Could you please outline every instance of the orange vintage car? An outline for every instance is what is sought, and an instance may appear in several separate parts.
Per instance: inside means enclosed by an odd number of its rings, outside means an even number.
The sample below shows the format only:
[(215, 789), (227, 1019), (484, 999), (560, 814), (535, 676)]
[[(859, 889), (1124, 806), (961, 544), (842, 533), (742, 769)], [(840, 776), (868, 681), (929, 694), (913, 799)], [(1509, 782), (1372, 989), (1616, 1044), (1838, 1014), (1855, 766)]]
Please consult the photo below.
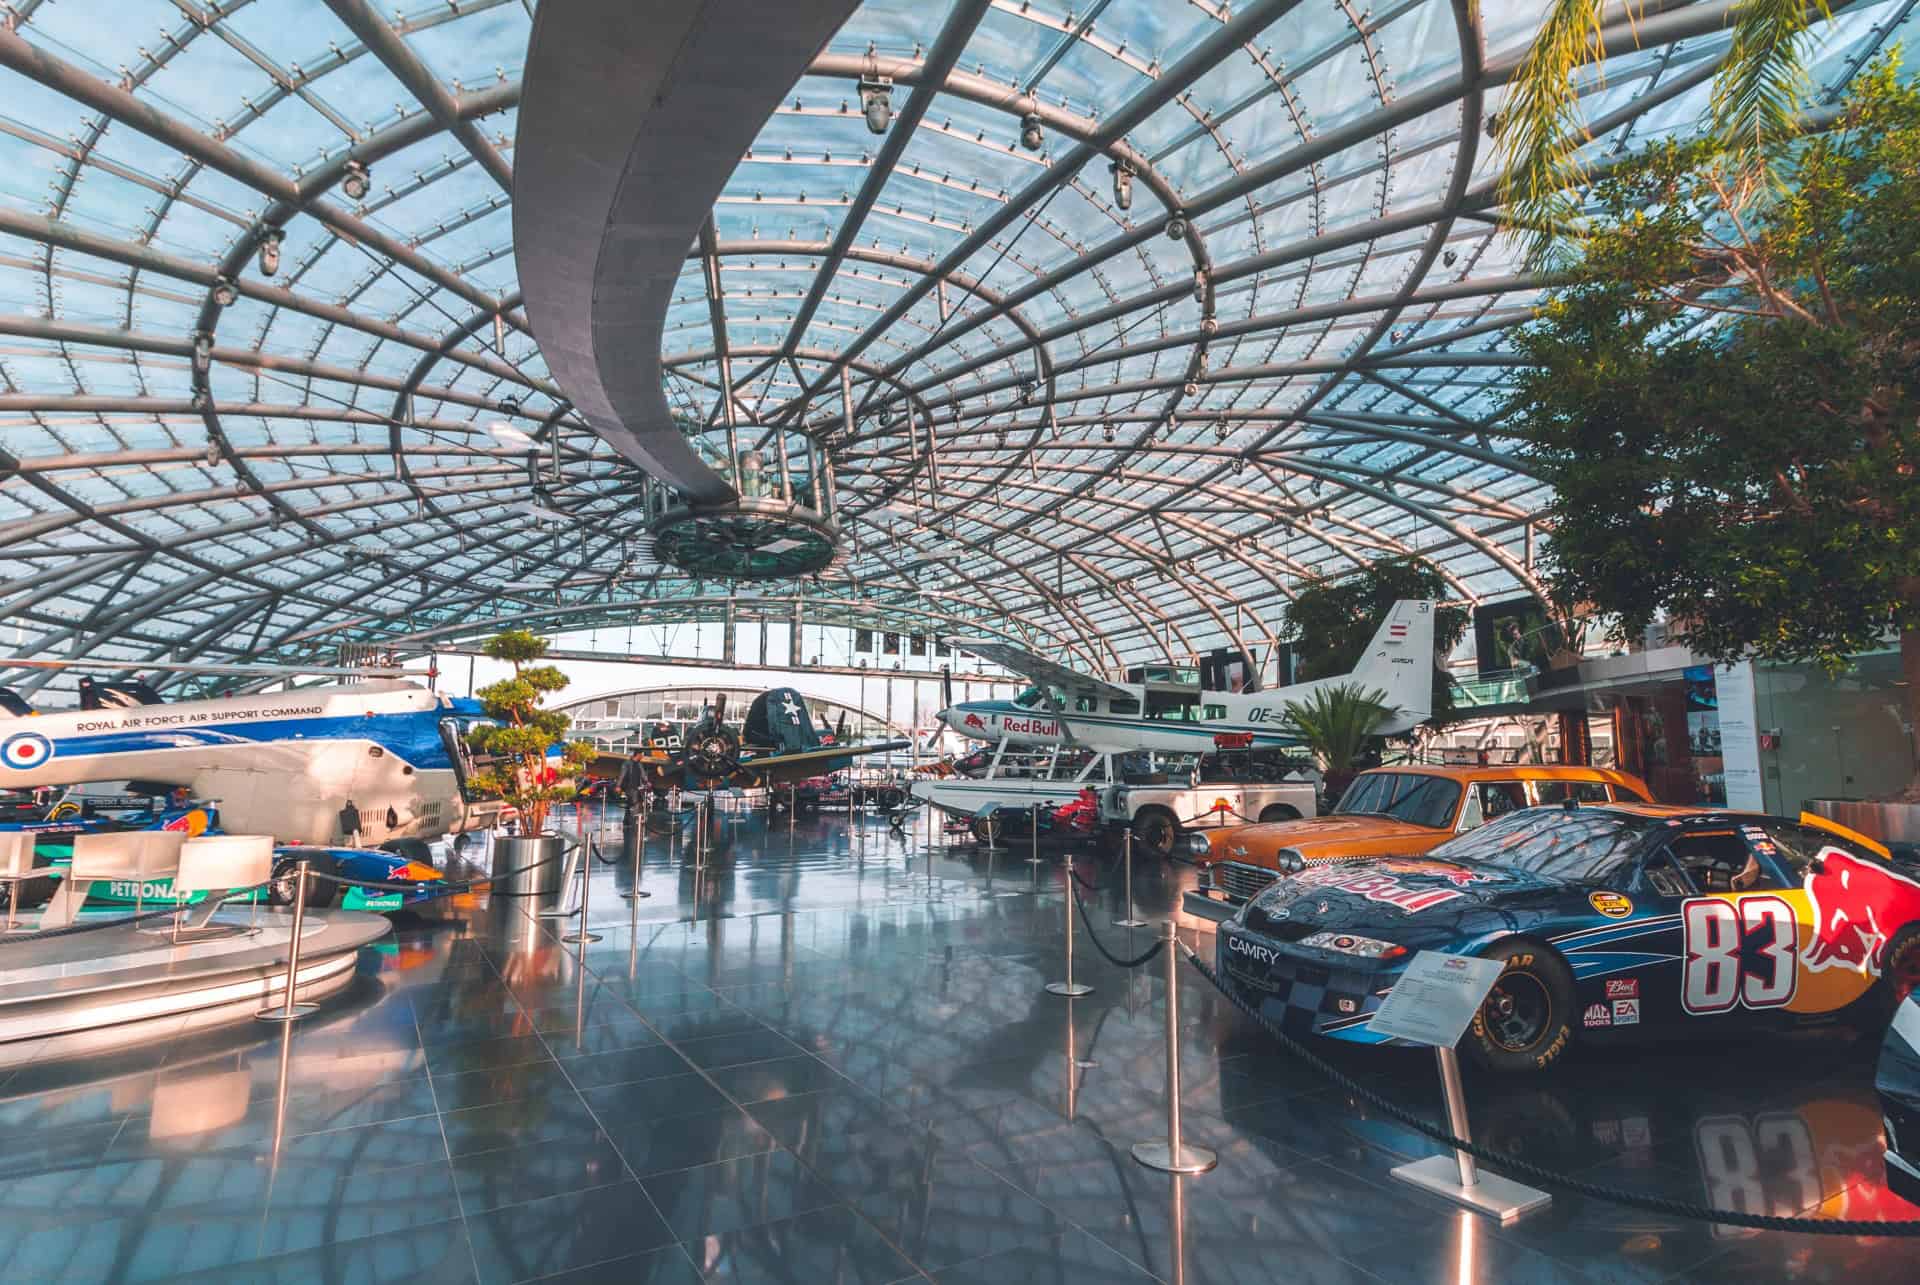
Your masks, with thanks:
[(1514, 765), (1481, 767), (1417, 766), (1381, 767), (1357, 775), (1333, 812), (1311, 819), (1191, 830), (1184, 836), (1185, 856), (1200, 866), (1199, 887), (1184, 896), (1186, 912), (1217, 921), (1226, 918), (1276, 878), (1318, 863), (1376, 857), (1421, 855), (1445, 841), (1505, 813), (1531, 806), (1567, 802), (1652, 801), (1646, 784), (1629, 773), (1579, 766)]

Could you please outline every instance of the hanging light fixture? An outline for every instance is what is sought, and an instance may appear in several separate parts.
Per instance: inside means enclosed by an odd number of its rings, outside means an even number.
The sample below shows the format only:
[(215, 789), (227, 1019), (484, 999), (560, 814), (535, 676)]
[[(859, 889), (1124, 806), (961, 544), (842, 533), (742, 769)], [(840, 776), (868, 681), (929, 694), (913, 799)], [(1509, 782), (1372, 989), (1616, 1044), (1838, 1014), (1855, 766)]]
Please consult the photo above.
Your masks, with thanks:
[(258, 247), (258, 266), (262, 275), (270, 278), (278, 275), (281, 263), (281, 248), (285, 238), (284, 230), (277, 228), (270, 228), (261, 237)]
[(342, 182), (342, 190), (348, 198), (357, 202), (363, 201), (370, 192), (371, 182), (371, 173), (369, 168), (358, 160), (351, 160), (347, 163)]
[(212, 294), (213, 300), (217, 306), (224, 308), (232, 306), (237, 302), (238, 292), (232, 279), (225, 275), (220, 275), (216, 279)]
[(858, 89), (867, 126), (870, 132), (876, 135), (886, 134), (892, 117), (891, 90), (893, 82), (891, 77), (873, 75), (860, 77)]
[(1136, 172), (1133, 166), (1124, 159), (1116, 159), (1110, 166), (1113, 184), (1113, 194), (1116, 205), (1123, 211), (1131, 209), (1133, 196), (1133, 182)]

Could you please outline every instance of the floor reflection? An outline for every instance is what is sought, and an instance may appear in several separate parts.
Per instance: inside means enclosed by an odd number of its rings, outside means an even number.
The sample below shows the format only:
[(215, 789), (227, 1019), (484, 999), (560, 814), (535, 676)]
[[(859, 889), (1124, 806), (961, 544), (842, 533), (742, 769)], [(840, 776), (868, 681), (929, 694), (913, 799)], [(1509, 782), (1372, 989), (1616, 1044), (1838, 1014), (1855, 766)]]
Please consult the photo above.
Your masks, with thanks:
[[(395, 938), (363, 953), (353, 987), (287, 1032), (249, 1023), (167, 1037), (95, 1058), (31, 1061), (0, 1079), (0, 1280), (513, 1281), (546, 1277), (656, 1281), (1118, 1281), (1911, 1280), (1912, 1248), (1893, 1241), (1752, 1235), (1567, 1197), (1507, 1229), (1464, 1215), (1390, 1180), (1391, 1167), (1434, 1148), (1276, 1053), (1188, 970), (1179, 972), (1185, 1130), (1221, 1157), (1215, 1172), (1176, 1178), (1135, 1164), (1131, 1144), (1165, 1135), (1165, 981), (1157, 966), (1122, 973), (1081, 940), (1074, 971), (1094, 992), (1069, 1000), (1042, 990), (1063, 974), (1063, 855), (983, 850), (916, 817), (898, 832), (876, 817), (713, 818), (699, 844), (690, 823), (635, 833), (616, 814), (566, 820), (597, 836), (608, 859), (593, 865), (592, 930), (603, 939), (580, 950), (557, 941), (576, 924), (536, 918), (529, 902), (466, 897), (441, 920), (401, 919)], [(1870, 1049), (1832, 1033), (1734, 1046), (1680, 1046), (1580, 1057), (1540, 1079), (1467, 1079), (1475, 1131), (1497, 1149), (1610, 1185), (1735, 1209), (1862, 1218), (1917, 1216), (1882, 1186)], [(1331, 1047), (1349, 1074), (1431, 1114), (1439, 1106), (1430, 1057)], [(1072, 853), (1099, 937), (1116, 956), (1137, 955), (1155, 928), (1126, 928), (1122, 881), (1108, 859)], [(1177, 908), (1186, 870), (1142, 863), (1132, 882), (1138, 916), (1151, 922)]]

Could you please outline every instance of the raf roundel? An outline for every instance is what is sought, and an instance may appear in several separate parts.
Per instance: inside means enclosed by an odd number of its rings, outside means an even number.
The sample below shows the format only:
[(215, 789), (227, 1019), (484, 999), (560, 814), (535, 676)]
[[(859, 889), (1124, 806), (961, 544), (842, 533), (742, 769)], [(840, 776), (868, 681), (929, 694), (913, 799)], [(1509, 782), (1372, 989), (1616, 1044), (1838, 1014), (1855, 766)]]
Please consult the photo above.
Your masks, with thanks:
[(26, 769), (38, 766), (55, 756), (53, 745), (47, 738), (36, 733), (21, 733), (8, 738), (0, 746), (0, 762), (13, 769)]

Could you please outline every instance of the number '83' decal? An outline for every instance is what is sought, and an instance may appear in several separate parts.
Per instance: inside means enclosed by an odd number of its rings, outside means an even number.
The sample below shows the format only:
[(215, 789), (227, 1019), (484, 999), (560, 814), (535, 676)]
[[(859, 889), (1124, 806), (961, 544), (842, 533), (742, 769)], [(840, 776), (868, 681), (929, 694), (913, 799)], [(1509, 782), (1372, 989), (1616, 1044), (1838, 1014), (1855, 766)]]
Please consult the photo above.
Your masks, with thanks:
[(1742, 1006), (1753, 1009), (1779, 1007), (1791, 1002), (1797, 988), (1799, 937), (1794, 907), (1778, 896), (1755, 894), (1733, 901), (1712, 898), (1687, 901), (1683, 906), (1685, 957), (1682, 993), (1682, 1007), (1690, 1014), (1721, 1014)]

